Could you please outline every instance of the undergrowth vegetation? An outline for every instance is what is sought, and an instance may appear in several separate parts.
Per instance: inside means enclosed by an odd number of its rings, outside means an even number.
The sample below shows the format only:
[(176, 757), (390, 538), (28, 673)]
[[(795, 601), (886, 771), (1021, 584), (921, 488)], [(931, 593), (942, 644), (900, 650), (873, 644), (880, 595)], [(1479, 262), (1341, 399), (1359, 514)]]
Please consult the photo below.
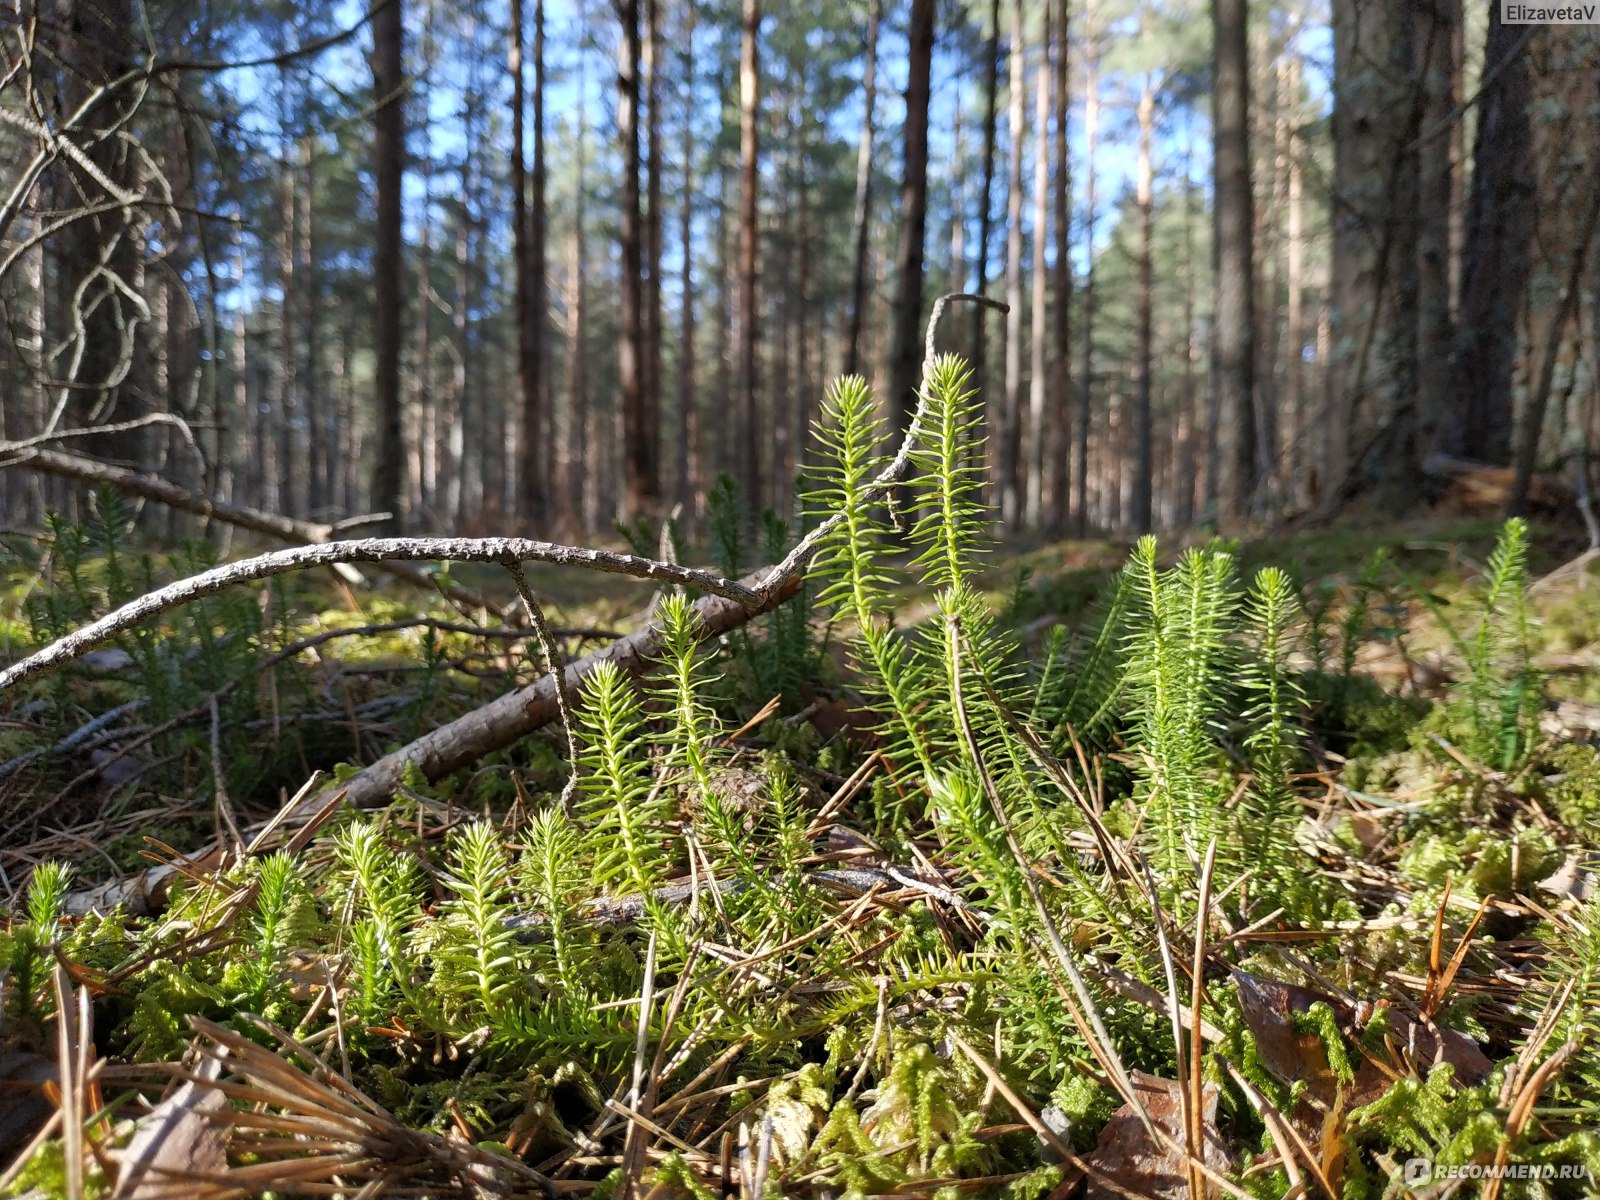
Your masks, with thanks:
[[(884, 505), (870, 491), (895, 450), (866, 383), (847, 377), (830, 390), (796, 526), (844, 513), (817, 550), (805, 593), (751, 627), (704, 644), (688, 596), (660, 595), (661, 654), (646, 680), (601, 663), (577, 697), (576, 763), (541, 738), (441, 784), (413, 773), (381, 812), (338, 811), (301, 837), (246, 831), (251, 853), (185, 866), (143, 911), (83, 900), (84, 876), (106, 876), (108, 855), (30, 823), (6, 869), (33, 863), (0, 942), (7, 1046), (44, 1061), (76, 1037), (111, 1063), (76, 1100), (72, 1138), (51, 1127), (6, 1176), (7, 1195), (62, 1194), (87, 1137), (87, 1188), (107, 1194), (174, 1072), (227, 1084), (233, 1141), (211, 1169), (275, 1194), (512, 1194), (1064, 1196), (1080, 1180), (1103, 1194), (1400, 1195), (1412, 1158), (1449, 1168), (1518, 1167), (1498, 1195), (1582, 1195), (1600, 1164), (1600, 906), (1590, 876), (1600, 831), (1600, 764), (1583, 731), (1554, 722), (1529, 591), (1529, 529), (1508, 522), (1479, 580), (1449, 600), (1379, 557), (1335, 585), (1276, 564), (1243, 573), (1236, 548), (1219, 542), (1172, 553), (1144, 538), (1082, 621), (1023, 624), (987, 590), (991, 516), (981, 501), (982, 410), (963, 362), (931, 363), (904, 486)], [(298, 771), (371, 755), (535, 670), (537, 647), (454, 619), (364, 615), (406, 663), (332, 691), (287, 587), (223, 594), (120, 639), (122, 670), (60, 672), (11, 702), (3, 799), (9, 811), (66, 796), (88, 750), (104, 745), (138, 774), (94, 792), (136, 845), (138, 802), (178, 794), (161, 834), (180, 851), (264, 808)], [(126, 553), (127, 514), (105, 498), (85, 528), (54, 524), (42, 558), (19, 555), (17, 639), (40, 644), (205, 557), (198, 546), (165, 566)], [(730, 577), (796, 537), (777, 516), (752, 524), (725, 483), (712, 503), (711, 548)], [(86, 713), (137, 703), (139, 731), (102, 729), (56, 754)], [(1407, 695), (1366, 669), (1375, 650), (1403, 667)], [(1440, 639), (1431, 689), (1407, 639)]]

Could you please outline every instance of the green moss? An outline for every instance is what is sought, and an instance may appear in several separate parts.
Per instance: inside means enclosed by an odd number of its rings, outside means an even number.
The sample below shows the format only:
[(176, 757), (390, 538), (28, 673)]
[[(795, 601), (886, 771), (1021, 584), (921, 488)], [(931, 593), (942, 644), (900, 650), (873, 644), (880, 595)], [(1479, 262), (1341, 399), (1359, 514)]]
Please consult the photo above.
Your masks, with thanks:
[(1428, 887), (1440, 887), (1450, 881), (1461, 895), (1474, 899), (1486, 897), (1509, 899), (1519, 892), (1526, 892), (1556, 870), (1567, 856), (1544, 832), (1529, 827), (1513, 831), (1509, 837), (1502, 832), (1477, 827), (1468, 829), (1426, 832), (1414, 838), (1399, 858), (1399, 868), (1404, 875)]
[(1592, 745), (1571, 744), (1554, 748), (1544, 757), (1544, 771), (1534, 777), (1536, 790), (1564, 823), (1582, 836), (1592, 846), (1600, 842), (1600, 752)]

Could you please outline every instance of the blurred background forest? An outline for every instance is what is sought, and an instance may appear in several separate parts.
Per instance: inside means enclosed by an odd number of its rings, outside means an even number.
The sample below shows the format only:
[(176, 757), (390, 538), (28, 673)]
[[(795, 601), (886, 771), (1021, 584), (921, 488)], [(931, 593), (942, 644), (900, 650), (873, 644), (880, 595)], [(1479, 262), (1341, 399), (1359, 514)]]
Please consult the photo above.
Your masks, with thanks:
[(696, 0), (384, 0), (316, 6), (269, 0), (8, 0), (0, 25), (0, 466), (0, 508), (10, 529), (33, 527), (110, 464), (158, 476), (194, 495), (323, 525), (386, 512), (393, 531), (582, 537), (674, 511), (692, 529), (720, 472), (761, 504), (790, 510), (826, 381), (859, 371), (902, 423), (910, 412), (931, 302), (944, 291), (984, 292), (1010, 311), (953, 308), (939, 344), (970, 356), (987, 402), (990, 495), (1010, 529), (1046, 537), (1325, 518), (1356, 502), (1400, 514), (1463, 486), (1495, 506), (1586, 503), (1597, 415), (1600, 27), (1500, 24), (1497, 2), (1351, 0), (798, 0), (712, 4)]

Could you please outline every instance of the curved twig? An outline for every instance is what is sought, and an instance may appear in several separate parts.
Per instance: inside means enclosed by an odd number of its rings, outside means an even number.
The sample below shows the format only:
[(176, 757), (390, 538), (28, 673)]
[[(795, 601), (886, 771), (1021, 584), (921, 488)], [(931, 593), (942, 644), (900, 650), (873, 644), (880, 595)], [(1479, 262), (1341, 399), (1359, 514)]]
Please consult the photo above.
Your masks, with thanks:
[[(909, 466), (912, 453), (921, 435), (927, 400), (921, 395), (895, 457), (863, 492), (863, 501), (871, 503), (887, 495)], [(780, 563), (773, 567), (761, 585), (762, 592), (777, 586), (789, 576), (803, 569), (820, 545), (848, 515), (841, 511), (829, 515), (805, 536)], [(1002, 312), (1009, 311), (1006, 304), (977, 294), (967, 293), (946, 293), (934, 302), (926, 332), (923, 371), (924, 379), (934, 357), (937, 328), (946, 308), (953, 301), (971, 302)]]
[(708, 572), (631, 555), (520, 538), (375, 538), (293, 548), (272, 552), (215, 568), (133, 600), (0, 672), (0, 692), (81, 655), (97, 645), (166, 611), (236, 584), (310, 568), (344, 562), (360, 562), (438, 560), (511, 563), (543, 561), (678, 584), (732, 600), (749, 610), (759, 608), (763, 598), (749, 587)]
[(567, 742), (570, 772), (561, 794), (563, 809), (569, 809), (578, 784), (581, 758), (564, 658), (552, 635), (542, 609), (528, 583), (520, 561), (514, 561), (506, 564), (524, 604), (545, 660), (547, 670), (553, 679), (556, 704)]

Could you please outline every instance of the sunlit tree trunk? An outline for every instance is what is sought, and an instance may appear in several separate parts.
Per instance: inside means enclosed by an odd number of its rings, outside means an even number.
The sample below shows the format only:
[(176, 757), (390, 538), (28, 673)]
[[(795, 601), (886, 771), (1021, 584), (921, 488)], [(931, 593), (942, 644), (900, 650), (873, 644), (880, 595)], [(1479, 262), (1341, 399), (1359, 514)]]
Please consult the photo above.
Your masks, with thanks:
[(1196, 217), (1195, 188), (1192, 177), (1192, 137), (1186, 134), (1183, 169), (1183, 297), (1182, 320), (1183, 366), (1179, 405), (1180, 414), (1173, 488), (1173, 523), (1182, 528), (1194, 520), (1198, 464), (1197, 448), (1201, 416), (1197, 408), (1196, 367), (1197, 363), (1196, 298), (1198, 268), (1193, 243)]
[[(976, 253), (976, 290), (980, 295), (987, 292), (993, 221), (993, 189), (995, 169), (998, 114), (1000, 0), (991, 0), (988, 11), (988, 34), (984, 54), (984, 115), (982, 161), (982, 180), (979, 195), (979, 229)], [(972, 333), (971, 358), (974, 380), (982, 395), (989, 396), (986, 371), (987, 344), (986, 329), (987, 307), (975, 304), (972, 308)], [(998, 485), (997, 457), (991, 448), (990, 490)], [(999, 407), (991, 398), (986, 405), (992, 415)]]
[(678, 404), (679, 428), (676, 440), (675, 496), (691, 523), (698, 514), (698, 503), (704, 490), (700, 420), (695, 393), (696, 380), (694, 283), (693, 279), (694, 145), (695, 126), (693, 116), (695, 98), (694, 47), (697, 0), (687, 0), (682, 62), (685, 84), (681, 150), (683, 160), (682, 193), (680, 211), (680, 239), (681, 245), (678, 380)]
[(1099, 110), (1098, 87), (1098, 51), (1093, 20), (1093, 0), (1086, 0), (1084, 22), (1085, 51), (1084, 118), (1086, 151), (1084, 242), (1087, 252), (1082, 307), (1082, 369), (1079, 376), (1076, 417), (1073, 429), (1075, 443), (1073, 476), (1076, 487), (1073, 528), (1080, 538), (1087, 533), (1089, 497), (1088, 475), (1093, 365), (1093, 333), (1096, 297), (1095, 292), (1096, 160)]
[(546, 520), (547, 496), (544, 463), (544, 405), (546, 291), (543, 117), (543, 0), (534, 0), (533, 164), (531, 205), (524, 156), (526, 103), (523, 58), (524, 41), (523, 0), (511, 0), (511, 43), (509, 61), (513, 92), (511, 172), (516, 290), (518, 418), (517, 510), (532, 533)]
[(643, 224), (640, 189), (641, 163), (639, 124), (641, 42), (639, 0), (618, 0), (617, 9), (621, 22), (617, 84), (617, 121), (622, 150), (620, 241), (621, 275), (619, 360), (619, 384), (626, 515), (631, 518), (652, 512), (658, 498), (657, 481), (654, 477), (647, 406), (647, 335), (645, 306)]
[(1046, 428), (1048, 299), (1046, 259), (1049, 213), (1050, 29), (1047, 10), (1040, 45), (1040, 60), (1035, 73), (1035, 100), (1030, 365), (1028, 441), (1029, 448), (1025, 522), (1035, 529), (1043, 525), (1047, 434)]
[(588, 429), (590, 417), (587, 393), (587, 344), (584, 333), (587, 316), (586, 175), (588, 130), (587, 111), (580, 85), (575, 182), (573, 200), (573, 222), (568, 241), (565, 340), (565, 413), (561, 428), (562, 441), (559, 457), (559, 493), (567, 510), (562, 527), (575, 532), (593, 526), (598, 517), (592, 506), (593, 487), (587, 466), (589, 451)]
[[(1520, 325), (1526, 332), (1520, 377), (1525, 387), (1513, 448), (1514, 479), (1506, 507), (1511, 515), (1525, 511), (1534, 475), (1547, 451), (1575, 452), (1580, 444), (1571, 428), (1564, 428), (1555, 446), (1546, 442), (1548, 412), (1553, 406), (1558, 415), (1582, 379), (1592, 387), (1592, 363), (1585, 351), (1581, 316), (1600, 225), (1600, 163), (1590, 151), (1600, 142), (1600, 28), (1584, 25), (1551, 25), (1542, 29), (1529, 48), (1531, 79), (1530, 111), (1534, 116), (1530, 150), (1536, 184), (1531, 272)], [(1587, 103), (1573, 103), (1574, 96), (1587, 98)]]
[(846, 345), (845, 370), (847, 374), (860, 374), (860, 345), (866, 305), (866, 284), (868, 269), (869, 224), (874, 128), (877, 41), (883, 0), (870, 0), (863, 79), (863, 112), (857, 148), (853, 233), (854, 254), (849, 321)]
[(1247, 514), (1254, 485), (1255, 429), (1253, 410), (1255, 337), (1253, 254), (1253, 205), (1249, 140), (1247, 0), (1212, 0), (1216, 86), (1213, 101), (1216, 191), (1213, 243), (1215, 270), (1216, 387), (1218, 394), (1218, 515), (1225, 521), (1238, 522)]
[(921, 320), (927, 195), (928, 123), (935, 13), (934, 0), (912, 0), (909, 29), (910, 56), (904, 148), (904, 176), (899, 207), (900, 239), (897, 257), (897, 276), (890, 355), (889, 399), (896, 431), (908, 429), (914, 409), (922, 356)]
[(1490, 13), (1471, 182), (1465, 218), (1466, 231), (1461, 274), (1457, 330), (1451, 356), (1451, 417), (1443, 426), (1443, 445), (1449, 452), (1488, 463), (1507, 464), (1511, 459), (1513, 375), (1518, 345), (1517, 319), (1530, 270), (1534, 183), (1530, 164), (1529, 75), (1524, 26), (1501, 24), (1496, 5)]
[(376, 225), (374, 239), (373, 297), (375, 374), (374, 391), (377, 432), (373, 477), (373, 506), (394, 515), (387, 528), (398, 531), (405, 526), (404, 437), (400, 371), (404, 314), (402, 286), (403, 227), (402, 222), (402, 190), (405, 156), (403, 30), (403, 0), (388, 0), (373, 7), (374, 158)]
[(1408, 503), (1416, 494), (1417, 248), (1417, 137), (1422, 95), (1415, 85), (1415, 16), (1409, 7), (1340, 5), (1333, 7), (1335, 64), (1333, 242), (1333, 395), (1335, 422), (1327, 449), (1329, 484), (1322, 503), (1333, 508), (1357, 492), (1385, 485), (1390, 503)]
[(1025, 127), (1024, 14), (1023, 0), (1010, 0), (1010, 19), (1008, 124), (1010, 139), (1007, 211), (1006, 299), (1004, 404), (1000, 426), (1000, 514), (1008, 528), (1019, 528), (1024, 514), (1021, 448), (1023, 408), (1023, 287), (1022, 170)]
[(1152, 527), (1153, 499), (1152, 363), (1153, 247), (1153, 180), (1152, 147), (1154, 125), (1155, 93), (1153, 74), (1146, 72), (1137, 107), (1138, 147), (1136, 178), (1136, 204), (1139, 228), (1139, 245), (1137, 259), (1136, 341), (1137, 373), (1133, 420), (1134, 464), (1129, 522), (1135, 534), (1149, 533)]
[(1049, 443), (1050, 477), (1048, 527), (1058, 533), (1065, 530), (1069, 522), (1072, 385), (1071, 312), (1073, 281), (1071, 258), (1071, 165), (1068, 134), (1070, 63), (1070, 22), (1071, 0), (1060, 0), (1056, 24), (1054, 99), (1055, 130), (1054, 221), (1055, 252), (1054, 275), (1054, 317), (1051, 356), (1052, 368)]
[(1300, 60), (1298, 48), (1292, 43), (1286, 50), (1284, 93), (1293, 105), (1286, 123), (1287, 192), (1286, 237), (1286, 289), (1287, 360), (1285, 364), (1284, 407), (1288, 429), (1287, 456), (1284, 473), (1286, 502), (1290, 508), (1297, 508), (1310, 500), (1305, 487), (1305, 461), (1309, 454), (1309, 428), (1305, 385), (1304, 352), (1307, 336), (1305, 316), (1305, 248), (1306, 244), (1302, 150), (1297, 121), (1300, 86)]
[(663, 243), (662, 178), (664, 171), (661, 143), (661, 49), (659, 0), (645, 0), (646, 30), (644, 65), (647, 92), (646, 115), (646, 143), (648, 166), (646, 177), (647, 199), (645, 233), (645, 260), (643, 392), (643, 436), (649, 459), (648, 474), (653, 483), (653, 497), (658, 502), (661, 495), (661, 415), (663, 400), (663, 343), (662, 272)]
[(1422, 129), (1418, 154), (1418, 206), (1422, 216), (1417, 225), (1417, 344), (1416, 399), (1418, 438), (1421, 448), (1434, 447), (1442, 432), (1449, 406), (1451, 349), (1454, 341), (1451, 282), (1451, 216), (1456, 188), (1457, 163), (1451, 130), (1458, 124), (1455, 112), (1460, 67), (1456, 56), (1462, 15), (1461, 0), (1427, 0), (1415, 9), (1422, 25), (1417, 35), (1422, 106)]
[(770, 435), (760, 425), (757, 398), (757, 304), (759, 148), (758, 137), (759, 67), (758, 44), (761, 16), (759, 0), (742, 0), (740, 75), (740, 209), (738, 227), (739, 282), (737, 312), (739, 479), (746, 502), (757, 504), (762, 494), (764, 451)]

